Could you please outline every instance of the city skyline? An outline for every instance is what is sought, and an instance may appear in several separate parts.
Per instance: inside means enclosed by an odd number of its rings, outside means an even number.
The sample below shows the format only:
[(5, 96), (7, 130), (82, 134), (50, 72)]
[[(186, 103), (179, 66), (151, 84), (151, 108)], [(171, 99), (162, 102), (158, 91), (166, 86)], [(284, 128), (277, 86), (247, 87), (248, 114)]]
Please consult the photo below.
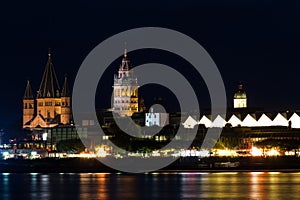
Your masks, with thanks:
[[(5, 40), (0, 54), (3, 66), (1, 70), (3, 90), (6, 97), (1, 107), (1, 127), (5, 128), (16, 121), (21, 120), (22, 112), (22, 101), (27, 79), (31, 80), (32, 88), (38, 88), (47, 57), (48, 47), (52, 48), (53, 54), (53, 62), (59, 80), (63, 80), (64, 74), (68, 75), (71, 87), (76, 76), (76, 73), (85, 57), (95, 46), (108, 37), (119, 32), (132, 28), (144, 26), (160, 26), (177, 30), (189, 35), (203, 45), (217, 65), (223, 77), (227, 93), (228, 105), (233, 105), (231, 101), (238, 82), (242, 81), (248, 96), (250, 107), (260, 107), (279, 110), (300, 108), (299, 97), (297, 90), (297, 79), (299, 70), (297, 56), (297, 44), (299, 43), (298, 30), (294, 25), (297, 5), (281, 5), (265, 2), (257, 3), (247, 2), (243, 4), (236, 3), (222, 4), (226, 9), (221, 9), (210, 3), (195, 3), (185, 4), (182, 9), (178, 1), (170, 3), (158, 3), (146, 6), (134, 3), (130, 3), (124, 7), (116, 5), (116, 14), (119, 10), (134, 8), (131, 13), (122, 18), (119, 13), (107, 22), (102, 18), (108, 14), (103, 7), (111, 8), (115, 6), (110, 3), (97, 4), (93, 7), (88, 3), (80, 2), (74, 4), (74, 10), (66, 10), (67, 4), (62, 3), (60, 8), (52, 4), (42, 10), (30, 8), (30, 3), (24, 4), (28, 12), (17, 9), (18, 15), (13, 15), (9, 11), (13, 6), (6, 2), (8, 10), (1, 13)], [(134, 66), (150, 61), (161, 61), (182, 70), (184, 61), (161, 52), (162, 56), (147, 52), (128, 52)], [(209, 96), (205, 92), (205, 85), (197, 77), (195, 82), (203, 84), (199, 89), (201, 98), (203, 90), (204, 108), (208, 105)], [(119, 66), (119, 59), (112, 66), (111, 72), (115, 73)], [(192, 19), (199, 19), (199, 28), (194, 29), (195, 23)], [(113, 83), (113, 76), (108, 76), (107, 83)], [(165, 15), (164, 9), (168, 10), (169, 16)], [(84, 15), (77, 15), (78, 11), (82, 11)], [(42, 5), (35, 4), (35, 8), (38, 7), (42, 8)], [(145, 101), (149, 104), (152, 98)], [(290, 11), (290, 6), (296, 7)], [(100, 7), (102, 12), (96, 12)], [(56, 10), (55, 14), (50, 10)], [(149, 13), (155, 13), (150, 17)], [(140, 18), (134, 17), (138, 14)], [(190, 75), (191, 79), (195, 78)]]

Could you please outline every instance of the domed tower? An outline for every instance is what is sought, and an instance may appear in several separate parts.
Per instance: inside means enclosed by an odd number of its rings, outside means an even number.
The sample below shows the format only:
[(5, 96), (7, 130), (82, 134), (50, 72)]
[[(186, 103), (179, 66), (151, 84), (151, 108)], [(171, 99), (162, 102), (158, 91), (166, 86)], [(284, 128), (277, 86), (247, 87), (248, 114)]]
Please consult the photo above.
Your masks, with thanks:
[(32, 92), (32, 91), (29, 80), (28, 79), (27, 83), (23, 99), (23, 127), (28, 122), (33, 119), (34, 115), (34, 98)]
[(127, 56), (127, 52), (125, 48), (123, 59), (117, 75), (115, 75), (114, 80), (114, 87), (113, 85), (114, 90), (113, 111), (113, 112), (117, 113), (121, 116), (132, 116), (133, 112), (138, 112), (138, 88), (137, 79), (134, 75), (132, 69), (131, 71), (131, 66), (130, 61)]
[(68, 84), (67, 77), (66, 75), (65, 78), (64, 83), (61, 95), (61, 123), (64, 124), (70, 124), (71, 118), (71, 96)]
[(234, 103), (233, 101), (234, 105), (234, 108), (246, 108), (247, 106), (247, 97), (246, 93), (243, 89), (243, 87), (242, 83), (239, 83), (238, 85), (238, 89), (234, 95), (234, 101), (233, 99)]

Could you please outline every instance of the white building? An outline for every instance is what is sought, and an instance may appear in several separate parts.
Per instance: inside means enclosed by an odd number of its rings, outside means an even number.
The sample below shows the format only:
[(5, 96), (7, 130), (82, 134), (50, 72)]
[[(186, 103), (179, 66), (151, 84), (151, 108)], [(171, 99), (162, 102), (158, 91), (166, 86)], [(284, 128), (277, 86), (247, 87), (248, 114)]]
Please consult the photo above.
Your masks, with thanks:
[(189, 116), (183, 124), (184, 128), (186, 128), (193, 129), (195, 126), (199, 124), (193, 117)]
[(216, 127), (220, 128), (225, 127), (226, 124), (231, 124), (232, 127), (263, 127), (278, 126), (282, 126), (294, 128), (300, 128), (300, 112), (294, 112), (287, 115), (287, 113), (283, 113), (277, 112), (279, 113), (252, 113), (246, 114), (245, 118), (241, 119), (240, 114), (230, 114), (227, 121), (219, 115), (212, 121), (210, 115), (203, 115), (199, 122), (190, 116), (187, 118), (183, 124), (184, 128), (189, 128), (193, 129), (197, 124), (203, 124), (207, 128), (211, 128)]
[(132, 116), (134, 112), (138, 112), (138, 87), (137, 78), (133, 73), (132, 67), (130, 61), (127, 56), (127, 52), (125, 48), (123, 59), (117, 75), (114, 76), (114, 84), (113, 89), (114, 87), (113, 106), (113, 112), (117, 113), (121, 116)]
[(153, 108), (150, 108), (150, 112), (149, 113), (145, 113), (145, 125), (149, 127), (152, 126), (156, 126), (163, 127), (169, 124), (169, 114), (167, 113), (153, 112)]

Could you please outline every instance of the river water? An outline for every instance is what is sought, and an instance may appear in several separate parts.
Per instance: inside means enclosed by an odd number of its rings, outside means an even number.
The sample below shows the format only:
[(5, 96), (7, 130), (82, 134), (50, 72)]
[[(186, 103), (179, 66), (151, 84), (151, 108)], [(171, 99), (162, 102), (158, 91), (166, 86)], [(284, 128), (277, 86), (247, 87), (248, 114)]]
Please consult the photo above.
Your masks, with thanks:
[(62, 174), (0, 174), (0, 200), (17, 199), (84, 199), (88, 200), (93, 199), (99, 199), (103, 200), (108, 199), (186, 199), (228, 199), (232, 200), (237, 199), (287, 199), (291, 200), (296, 199), (300, 199), (300, 173), (255, 172), (223, 173), (176, 173), (159, 173), (137, 174), (112, 173), (88, 174), (70, 174), (66, 173)]

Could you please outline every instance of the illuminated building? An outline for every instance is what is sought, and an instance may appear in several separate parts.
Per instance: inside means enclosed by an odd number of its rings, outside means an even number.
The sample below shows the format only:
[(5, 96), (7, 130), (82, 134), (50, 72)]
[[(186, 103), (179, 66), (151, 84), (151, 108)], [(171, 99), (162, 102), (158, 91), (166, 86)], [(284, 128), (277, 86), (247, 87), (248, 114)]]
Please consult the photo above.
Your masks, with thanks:
[(66, 76), (65, 78), (62, 90), (60, 90), (59, 84), (57, 79), (51, 57), (51, 53), (49, 51), (48, 55), (48, 59), (37, 96), (35, 102), (29, 80), (27, 83), (23, 100), (23, 128), (31, 129), (38, 128), (49, 128), (57, 126), (59, 124), (67, 125), (71, 123), (72, 114), (71, 113), (71, 97)]
[(125, 49), (123, 58), (117, 75), (115, 75), (114, 80), (114, 87), (113, 85), (114, 90), (113, 107), (113, 112), (118, 113), (121, 117), (126, 116), (132, 116), (134, 112), (138, 112), (138, 86), (137, 79), (134, 75), (130, 61), (127, 56), (127, 52), (126, 49)]
[(238, 89), (234, 95), (233, 104), (234, 102), (234, 108), (246, 108), (247, 106), (247, 97), (246, 93), (243, 89), (243, 85), (241, 83), (238, 85)]
[(55, 146), (59, 141), (69, 139), (77, 139), (78, 136), (75, 130), (75, 126), (72, 124), (71, 101), (71, 95), (68, 84), (67, 77), (65, 77), (62, 89), (60, 91), (59, 83), (57, 79), (52, 60), (50, 50), (48, 56), (48, 60), (46, 64), (45, 69), (36, 98), (34, 97), (29, 80), (27, 83), (23, 100), (23, 129), (29, 133), (31, 137), (31, 140), (21, 141), (19, 143), (19, 148), (39, 148), (43, 149), (48, 148), (55, 151)]
[(227, 113), (227, 119), (219, 115), (212, 119), (210, 115), (202, 115), (199, 121), (197, 121), (190, 116), (188, 116), (183, 124), (185, 128), (192, 128), (198, 124), (202, 124), (208, 128), (216, 127), (220, 128), (225, 127), (226, 124), (230, 124), (231, 127), (268, 127), (272, 126), (283, 127), (300, 128), (300, 112), (294, 111), (288, 111), (284, 112), (279, 112), (275, 113), (267, 112), (231, 113)]
[(169, 115), (168, 113), (156, 112), (153, 111), (153, 108), (150, 108), (150, 112), (149, 113), (145, 113), (145, 121), (146, 119), (145, 125), (149, 127), (150, 126), (156, 126), (163, 127), (169, 124)]

